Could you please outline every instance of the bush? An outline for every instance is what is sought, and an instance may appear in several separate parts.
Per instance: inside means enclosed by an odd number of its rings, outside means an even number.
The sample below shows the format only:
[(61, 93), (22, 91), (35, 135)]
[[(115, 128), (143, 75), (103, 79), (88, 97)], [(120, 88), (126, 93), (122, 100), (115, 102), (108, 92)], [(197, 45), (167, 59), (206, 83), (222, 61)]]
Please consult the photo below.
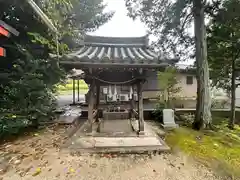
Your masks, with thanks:
[(212, 101), (211, 108), (216, 109), (220, 109), (225, 108), (229, 105), (229, 101), (225, 99), (217, 100), (219, 99), (212, 99)]
[(184, 115), (180, 115), (179, 120), (180, 118), (183, 122), (183, 126), (192, 127), (192, 123), (193, 125), (195, 115), (193, 114), (186, 114)]
[(17, 117), (16, 115), (10, 115), (12, 114), (0, 117), (0, 138), (7, 137), (5, 136), (19, 134), (22, 129), (28, 127), (30, 123), (30, 121), (26, 118), (28, 117), (21, 116)]
[(0, 93), (1, 97), (0, 104), (0, 134), (13, 133), (17, 133), (19, 128), (30, 125), (37, 127), (40, 121), (51, 120), (54, 115), (53, 111), (56, 107), (56, 100), (55, 95), (56, 89), (54, 85), (60, 81), (64, 77), (65, 73), (61, 70), (57, 64), (57, 61), (52, 60), (36, 59), (26, 59), (20, 60), (15, 61), (10, 69), (10, 73), (6, 78), (2, 77), (0, 87)]

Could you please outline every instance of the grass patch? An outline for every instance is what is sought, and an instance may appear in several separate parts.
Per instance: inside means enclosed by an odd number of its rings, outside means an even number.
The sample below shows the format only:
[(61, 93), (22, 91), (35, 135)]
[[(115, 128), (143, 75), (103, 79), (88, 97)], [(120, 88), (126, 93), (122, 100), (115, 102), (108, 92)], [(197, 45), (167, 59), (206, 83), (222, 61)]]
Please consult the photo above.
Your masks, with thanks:
[(225, 173), (223, 174), (236, 177), (240, 177), (240, 126), (236, 125), (236, 130), (229, 130), (227, 127), (227, 120), (223, 119), (215, 118), (214, 122), (217, 129), (216, 131), (195, 131), (190, 128), (186, 127), (181, 127), (170, 132), (166, 136), (166, 141), (170, 147), (179, 149), (192, 157), (196, 158), (198, 160), (214, 169), (219, 173)]
[[(73, 90), (73, 80), (67, 80), (66, 84), (61, 84), (57, 86), (57, 90), (58, 94), (69, 94), (69, 93), (71, 94)], [(79, 84), (80, 93), (85, 94), (88, 92), (88, 86), (82, 79), (81, 81), (80, 79)], [(75, 84), (75, 89), (77, 92), (77, 81)]]

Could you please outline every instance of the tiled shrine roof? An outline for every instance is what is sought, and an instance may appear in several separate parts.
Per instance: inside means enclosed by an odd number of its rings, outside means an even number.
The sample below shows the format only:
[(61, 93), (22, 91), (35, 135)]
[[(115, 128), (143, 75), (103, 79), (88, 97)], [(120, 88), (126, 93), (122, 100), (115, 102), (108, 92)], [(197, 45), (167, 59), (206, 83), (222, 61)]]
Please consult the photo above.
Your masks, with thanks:
[(148, 40), (147, 36), (139, 37), (109, 37), (91, 36), (87, 35), (84, 40), (83, 45), (79, 49), (74, 52), (64, 56), (64, 60), (76, 62), (80, 63), (92, 63), (92, 64), (96, 63), (107, 64), (111, 63), (124, 64), (133, 64), (131, 65), (138, 64), (138, 65), (145, 64), (153, 64), (151, 65), (167, 64), (171, 61), (159, 56), (153, 51), (149, 49), (148, 44)]

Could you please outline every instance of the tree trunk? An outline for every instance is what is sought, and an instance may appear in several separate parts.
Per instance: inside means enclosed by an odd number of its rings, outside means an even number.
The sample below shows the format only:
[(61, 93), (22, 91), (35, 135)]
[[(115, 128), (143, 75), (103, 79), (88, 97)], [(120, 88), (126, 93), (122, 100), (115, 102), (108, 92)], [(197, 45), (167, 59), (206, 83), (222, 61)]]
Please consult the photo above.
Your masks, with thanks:
[(234, 129), (235, 119), (235, 104), (236, 96), (235, 98), (236, 94), (235, 95), (236, 91), (236, 74), (235, 61), (233, 58), (232, 63), (232, 70), (231, 85), (231, 114), (228, 127), (231, 129)]
[[(212, 101), (211, 100), (211, 91), (209, 75), (209, 70), (208, 61), (206, 60), (204, 64), (204, 68), (206, 72), (205, 75), (204, 79), (206, 79), (205, 84), (205, 90), (204, 107), (204, 115), (203, 113), (204, 126), (207, 127), (211, 128), (212, 121), (211, 108)], [(207, 53), (206, 55), (207, 58)], [(207, 50), (205, 51), (207, 52)]]
[(193, 129), (199, 130), (211, 124), (211, 96), (210, 91), (209, 72), (207, 58), (207, 51), (206, 32), (204, 20), (204, 7), (203, 0), (193, 0), (194, 23), (195, 27), (194, 32), (195, 30), (195, 38), (196, 58), (197, 72), (196, 76), (197, 80), (197, 101), (196, 108), (195, 119), (193, 123)]

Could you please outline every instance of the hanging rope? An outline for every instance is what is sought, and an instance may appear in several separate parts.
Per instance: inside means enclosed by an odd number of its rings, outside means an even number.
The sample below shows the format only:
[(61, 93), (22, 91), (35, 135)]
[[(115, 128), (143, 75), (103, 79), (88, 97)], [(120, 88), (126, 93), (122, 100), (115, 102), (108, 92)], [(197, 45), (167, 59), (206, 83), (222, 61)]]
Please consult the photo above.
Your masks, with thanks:
[(95, 79), (101, 82), (109, 84), (114, 84), (118, 85), (121, 84), (125, 84), (130, 83), (136, 80), (138, 78), (134, 78), (132, 79), (127, 81), (117, 82), (112, 82), (103, 80), (96, 77), (94, 77)]
[(93, 78), (99, 81), (104, 83), (109, 84), (115, 85), (116, 84), (117, 85), (130, 83), (138, 79), (139, 78), (134, 78), (126, 81), (118, 82), (112, 82), (101, 79), (94, 76), (91, 76), (91, 78)]

